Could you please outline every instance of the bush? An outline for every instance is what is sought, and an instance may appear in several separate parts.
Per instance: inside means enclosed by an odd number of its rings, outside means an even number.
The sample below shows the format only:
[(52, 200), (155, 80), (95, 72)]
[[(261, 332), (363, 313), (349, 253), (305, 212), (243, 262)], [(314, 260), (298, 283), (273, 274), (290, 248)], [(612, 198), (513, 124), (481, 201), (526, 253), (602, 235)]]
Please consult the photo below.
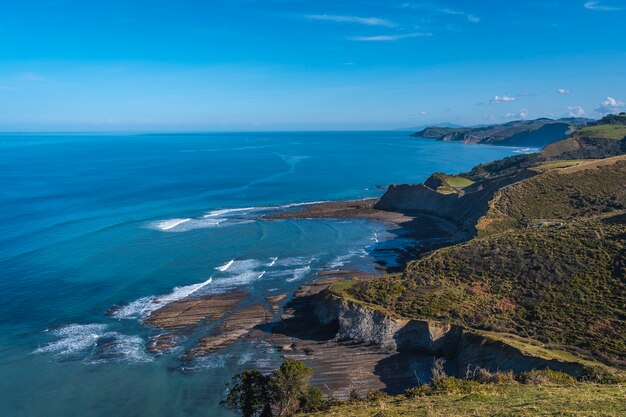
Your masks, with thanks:
[(472, 380), (460, 379), (453, 377), (447, 376), (442, 378), (434, 384), (435, 390), (443, 393), (458, 394), (456, 393), (465, 394), (469, 394), (480, 390), (480, 382)]
[(587, 381), (603, 384), (622, 384), (626, 383), (626, 374), (624, 373), (612, 372), (604, 368), (596, 367), (591, 368), (587, 368), (585, 372), (581, 377), (582, 380)]
[(379, 403), (387, 401), (391, 398), (389, 394), (388, 394), (383, 391), (377, 390), (379, 391), (373, 391), (368, 393), (365, 398), (368, 402), (375, 403)]
[(515, 376), (515, 374), (511, 371), (502, 372), (504, 371), (499, 371), (494, 374), (494, 383), (503, 384), (510, 384), (517, 383)]
[(572, 385), (576, 383), (575, 378), (563, 372), (550, 370), (549, 368), (544, 370), (534, 370), (521, 373), (519, 377), (519, 381), (525, 384), (531, 384), (540, 385), (549, 384), (568, 385)]
[(270, 407), (269, 396), (269, 379), (257, 370), (248, 370), (242, 372), (234, 377), (231, 384), (227, 385), (228, 393), (226, 397), (221, 403), (225, 407), (238, 411), (245, 417), (252, 417), (257, 415)]
[(503, 371), (491, 372), (484, 368), (477, 367), (473, 370), (468, 369), (466, 374), (466, 378), (469, 379), (474, 380), (482, 384), (488, 384), (492, 383), (501, 384), (505, 384), (516, 383), (515, 374), (511, 371)]
[(231, 383), (227, 385), (228, 391), (226, 398), (222, 401), (221, 405), (239, 412), (245, 417), (270, 417), (274, 415), (278, 417), (291, 416), (299, 412), (312, 412), (325, 411), (337, 402), (324, 398), (323, 393), (317, 388), (309, 387), (308, 382), (312, 374), (312, 369), (306, 366), (301, 361), (286, 359), (280, 367), (269, 375), (264, 375), (257, 370), (246, 370), (234, 376)]
[(272, 399), (272, 403), (276, 406), (278, 416), (289, 416), (294, 414), (298, 411), (302, 398), (305, 397), (309, 390), (308, 381), (312, 374), (312, 369), (306, 366), (300, 361), (288, 359), (283, 362), (280, 368), (272, 373), (270, 380), (270, 394)]
[(414, 398), (427, 396), (432, 394), (432, 389), (430, 385), (421, 385), (421, 386), (409, 388), (404, 393), (405, 396), (410, 399)]
[(308, 413), (314, 412), (325, 411), (329, 409), (331, 405), (331, 402), (325, 398), (322, 392), (319, 388), (309, 388), (305, 394), (301, 399), (300, 404), (300, 411)]

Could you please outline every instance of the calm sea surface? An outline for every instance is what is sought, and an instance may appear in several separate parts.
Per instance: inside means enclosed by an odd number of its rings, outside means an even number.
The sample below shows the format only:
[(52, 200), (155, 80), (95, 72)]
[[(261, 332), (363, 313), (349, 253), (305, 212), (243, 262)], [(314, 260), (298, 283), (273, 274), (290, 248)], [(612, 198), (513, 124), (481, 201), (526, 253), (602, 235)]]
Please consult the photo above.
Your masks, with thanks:
[[(434, 171), (463, 172), (478, 163), (505, 157), (517, 151), (512, 148), (456, 144), (409, 138), (405, 132), (346, 132), (338, 133), (261, 133), (126, 135), (0, 134), (0, 415), (9, 417), (176, 416), (230, 416), (218, 404), (227, 381), (236, 371), (273, 362), (278, 354), (268, 345), (235, 347), (189, 363), (180, 362), (181, 350), (155, 357), (145, 351), (155, 332), (140, 325), (140, 318), (154, 308), (190, 294), (221, 293), (242, 287), (259, 297), (293, 291), (324, 267), (373, 271), (376, 261), (394, 262), (387, 248), (403, 243), (386, 224), (364, 220), (313, 220), (257, 221), (258, 216), (265, 208), (305, 202), (376, 197), (384, 192), (378, 185), (421, 182)], [(110, 318), (105, 312), (118, 305), (117, 313)]]

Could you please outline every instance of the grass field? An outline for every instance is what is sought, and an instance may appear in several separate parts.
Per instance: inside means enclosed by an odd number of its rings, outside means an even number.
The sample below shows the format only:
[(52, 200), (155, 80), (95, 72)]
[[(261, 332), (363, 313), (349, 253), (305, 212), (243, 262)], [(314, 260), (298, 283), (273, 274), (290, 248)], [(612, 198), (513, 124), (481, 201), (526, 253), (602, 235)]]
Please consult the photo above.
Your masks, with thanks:
[(470, 392), (446, 393), (410, 398), (400, 396), (369, 401), (365, 400), (343, 404), (326, 411), (309, 416), (360, 417), (366, 416), (379, 417), (410, 417), (495, 416), (596, 416), (614, 417), (626, 415), (626, 387), (618, 385), (599, 385), (588, 383), (579, 383), (569, 386), (547, 385), (529, 385), (513, 383), (514, 384), (485, 384)]
[(447, 183), (450, 187), (457, 188), (464, 188), (473, 184), (474, 184), (474, 181), (468, 179), (463, 177), (457, 176), (453, 176), (455, 177), (449, 177), (447, 181)]
[(551, 161), (543, 162), (530, 169), (536, 172), (545, 172), (552, 169), (556, 169), (569, 167), (578, 165), (591, 161), (587, 159), (580, 159), (578, 160), (563, 160)]
[(447, 176), (442, 176), (443, 184), (436, 190), (442, 194), (450, 194), (455, 193), (457, 189), (462, 189), (471, 185), (474, 184), (474, 181), (460, 176), (449, 176), (445, 175)]
[(579, 134), (595, 138), (602, 138), (620, 140), (626, 137), (626, 125), (599, 125), (595, 126), (591, 126), (583, 128), (578, 131)]

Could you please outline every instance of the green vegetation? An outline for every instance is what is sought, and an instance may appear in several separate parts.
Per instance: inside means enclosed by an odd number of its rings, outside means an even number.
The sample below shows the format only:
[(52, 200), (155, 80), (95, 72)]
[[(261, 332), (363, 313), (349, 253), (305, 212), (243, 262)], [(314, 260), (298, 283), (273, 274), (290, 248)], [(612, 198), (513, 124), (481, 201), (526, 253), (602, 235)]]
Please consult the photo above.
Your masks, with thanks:
[(626, 224), (605, 222), (601, 220), (586, 220), (559, 227), (532, 228), (495, 235), (487, 239), (475, 239), (467, 243), (440, 250), (409, 264), (402, 277), (391, 276), (359, 284), (349, 291), (353, 297), (374, 304), (383, 305), (403, 317), (432, 318), (454, 322), (472, 328), (515, 333), (568, 349), (575, 349), (578, 354), (586, 351), (605, 362), (617, 365), (623, 363), (626, 350), (626, 325), (623, 304), (626, 294)]
[(236, 375), (228, 386), (228, 392), (226, 398), (220, 403), (226, 407), (241, 413), (243, 417), (254, 417), (291, 416), (298, 412), (314, 412), (328, 409), (333, 401), (325, 399), (321, 391), (316, 388), (309, 387), (308, 382), (312, 374), (312, 369), (306, 366), (301, 361), (286, 359), (280, 367), (269, 375), (264, 375), (257, 370), (246, 370)]
[(460, 176), (450, 176), (447, 180), (447, 185), (454, 188), (465, 188), (475, 183), (471, 180)]
[(577, 383), (573, 385), (534, 385), (514, 383), (473, 384), (471, 391), (457, 390), (450, 392), (434, 392), (430, 389), (417, 389), (384, 402), (372, 402), (365, 400), (339, 405), (321, 413), (309, 415), (319, 417), (360, 417), (367, 416), (390, 417), (416, 417), (489, 416), (574, 416), (585, 417), (593, 415), (609, 417), (626, 415), (626, 388), (619, 385), (599, 385), (588, 383)]
[(426, 186), (443, 194), (449, 194), (456, 193), (464, 188), (474, 184), (473, 180), (460, 176), (449, 175), (442, 173), (434, 173), (429, 177), (425, 183)]
[(580, 165), (590, 161), (592, 161), (588, 159), (581, 159), (577, 160), (564, 160), (548, 161), (542, 162), (530, 169), (536, 172), (541, 173), (554, 169), (565, 168), (567, 167)]
[(545, 118), (533, 120), (522, 120), (514, 121), (503, 124), (475, 127), (448, 128), (442, 127), (429, 127), (411, 136), (429, 138), (444, 141), (457, 141), (469, 143), (483, 143), (512, 146), (525, 146), (542, 147), (553, 142), (564, 139), (579, 126), (590, 120), (584, 119), (569, 119), (553, 120)]
[[(579, 354), (587, 352), (607, 363), (615, 365), (623, 364), (626, 350), (626, 327), (624, 305), (626, 294), (626, 223), (621, 214), (626, 207), (626, 161), (613, 158), (584, 164), (563, 163), (570, 168), (555, 169), (505, 188), (496, 193), (488, 213), (478, 222), (478, 238), (464, 244), (442, 249), (409, 264), (403, 275), (388, 276), (368, 283), (359, 284), (348, 292), (353, 298), (385, 308), (400, 316), (446, 320), (479, 329), (514, 333), (572, 350)], [(522, 341), (533, 355), (546, 356), (545, 350)], [(559, 163), (545, 164), (554, 167)]]
[(592, 138), (600, 138), (607, 139), (620, 140), (626, 137), (626, 125), (598, 125), (594, 126), (585, 127), (579, 130), (578, 133)]
[[(623, 185), (626, 177), (626, 157), (621, 160), (608, 160), (602, 165), (586, 163), (562, 170), (553, 170), (502, 189), (496, 195), (492, 201), (491, 208), (485, 217), (477, 224), (478, 235), (483, 237), (511, 228), (538, 227), (559, 224), (554, 220), (570, 221), (626, 208), (626, 189)], [(549, 166), (559, 162), (549, 162)]]
[(408, 388), (403, 395), (391, 397), (383, 392), (375, 391), (362, 398), (353, 398), (344, 404), (337, 404), (320, 414), (308, 414), (314, 416), (360, 417), (365, 416), (517, 416), (556, 415), (586, 416), (597, 413), (604, 416), (619, 416), (626, 412), (626, 404), (623, 400), (626, 390), (619, 382), (612, 385), (600, 385), (588, 382), (579, 382), (567, 374), (549, 369), (524, 372), (518, 375), (511, 372), (491, 372), (482, 368), (468, 369), (465, 380), (446, 375), (443, 369), (444, 359), (437, 359), (432, 369), (432, 383)]

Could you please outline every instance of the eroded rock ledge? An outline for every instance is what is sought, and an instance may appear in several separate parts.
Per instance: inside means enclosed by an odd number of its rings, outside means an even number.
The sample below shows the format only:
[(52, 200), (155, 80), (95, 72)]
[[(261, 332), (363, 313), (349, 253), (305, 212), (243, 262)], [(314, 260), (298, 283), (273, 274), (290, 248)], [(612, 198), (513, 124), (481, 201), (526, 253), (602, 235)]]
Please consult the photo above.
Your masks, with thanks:
[(338, 335), (340, 339), (379, 346), (389, 352), (423, 356), (444, 357), (449, 361), (455, 374), (460, 377), (464, 376), (468, 368), (478, 366), (493, 371), (506, 371), (511, 370), (517, 373), (530, 370), (547, 368), (563, 371), (574, 376), (580, 376), (585, 370), (584, 364), (573, 361), (563, 361), (530, 355), (496, 337), (490, 337), (487, 332), (479, 332), (446, 323), (427, 320), (409, 320), (391, 316), (380, 310), (346, 299), (326, 290), (319, 295), (315, 301), (315, 313), (320, 323), (328, 325), (334, 322), (338, 324)]

